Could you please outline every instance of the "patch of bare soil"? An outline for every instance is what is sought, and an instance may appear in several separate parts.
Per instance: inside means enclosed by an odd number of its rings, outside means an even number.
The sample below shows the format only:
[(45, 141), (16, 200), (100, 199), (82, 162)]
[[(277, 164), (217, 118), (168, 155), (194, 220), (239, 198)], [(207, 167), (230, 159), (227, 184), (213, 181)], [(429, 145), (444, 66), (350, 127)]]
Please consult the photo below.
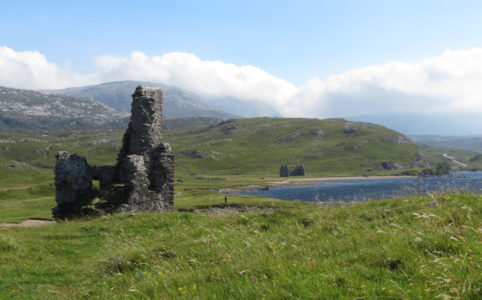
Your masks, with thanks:
[(0, 227), (37, 227), (46, 225), (53, 224), (56, 222), (52, 220), (36, 219), (26, 219), (19, 223), (0, 223)]

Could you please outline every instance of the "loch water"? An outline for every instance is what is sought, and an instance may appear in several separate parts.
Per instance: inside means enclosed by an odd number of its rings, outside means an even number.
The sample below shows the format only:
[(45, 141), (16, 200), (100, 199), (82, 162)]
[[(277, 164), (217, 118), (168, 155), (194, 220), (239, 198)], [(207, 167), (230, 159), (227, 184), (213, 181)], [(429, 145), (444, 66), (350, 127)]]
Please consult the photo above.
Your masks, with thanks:
[(482, 171), (471, 172), (465, 171), (455, 173), (451, 176), (437, 177), (405, 177), (365, 179), (317, 181), (307, 186), (294, 186), (276, 187), (265, 190), (253, 190), (241, 192), (241, 195), (254, 195), (287, 200), (295, 200), (309, 202), (354, 202), (393, 198), (401, 196), (414, 195), (421, 195), (429, 193), (447, 192), (452, 193), (462, 193), (469, 192), (478, 193), (482, 192)]

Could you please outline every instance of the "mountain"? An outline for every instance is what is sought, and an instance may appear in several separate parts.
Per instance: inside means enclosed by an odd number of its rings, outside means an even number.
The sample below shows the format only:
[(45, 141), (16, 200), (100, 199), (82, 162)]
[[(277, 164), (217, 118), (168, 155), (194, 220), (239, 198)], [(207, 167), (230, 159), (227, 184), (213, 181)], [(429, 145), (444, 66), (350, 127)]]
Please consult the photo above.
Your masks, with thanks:
[(42, 91), (48, 93), (55, 93), (79, 97), (86, 97), (97, 100), (109, 106), (121, 111), (130, 112), (131, 94), (137, 85), (144, 85), (162, 88), (164, 93), (164, 109), (166, 118), (178, 118), (202, 116), (205, 117), (228, 118), (251, 117), (280, 117), (281, 115), (274, 109), (268, 105), (262, 102), (253, 100), (252, 101), (229, 97), (203, 97), (184, 89), (160, 83), (137, 81), (117, 81), (88, 86), (63, 89)]
[(218, 107), (227, 112), (233, 113), (241, 116), (249, 118), (256, 117), (282, 117), (280, 113), (273, 108), (266, 104), (262, 102), (253, 100), (252, 101), (239, 99), (231, 97), (223, 97), (221, 98), (208, 98), (206, 99), (209, 103)]
[(27, 133), (37, 133), (48, 134), (76, 130), (93, 130), (119, 128), (125, 127), (128, 114), (118, 111), (92, 99), (53, 94), (44, 94), (35, 91), (0, 87), (0, 131), (7, 132), (13, 131)]
[(355, 116), (345, 116), (345, 118), (356, 121), (365, 122), (370, 122), (383, 125), (408, 135), (426, 135), (451, 136), (474, 135), (478, 135), (482, 134), (482, 123), (480, 113), (466, 113), (462, 114), (446, 113), (440, 113), (426, 114), (418, 113), (406, 114), (401, 113), (397, 114), (370, 114)]
[(429, 145), (439, 147), (451, 148), (467, 150), (482, 152), (482, 136), (478, 135), (476, 136), (448, 136), (426, 135), (411, 135), (410, 137), (415, 143)]
[(42, 91), (45, 93), (54, 93), (77, 97), (84, 97), (94, 99), (120, 111), (125, 112), (130, 112), (132, 98), (131, 96), (133, 92), (138, 85), (143, 85), (162, 88), (164, 100), (163, 105), (163, 113), (166, 118), (177, 118), (196, 117), (200, 116), (207, 117), (224, 118), (224, 119), (238, 117), (234, 114), (228, 113), (209, 103), (202, 97), (186, 90), (172, 86), (158, 83), (135, 81), (117, 81), (88, 86), (54, 90)]

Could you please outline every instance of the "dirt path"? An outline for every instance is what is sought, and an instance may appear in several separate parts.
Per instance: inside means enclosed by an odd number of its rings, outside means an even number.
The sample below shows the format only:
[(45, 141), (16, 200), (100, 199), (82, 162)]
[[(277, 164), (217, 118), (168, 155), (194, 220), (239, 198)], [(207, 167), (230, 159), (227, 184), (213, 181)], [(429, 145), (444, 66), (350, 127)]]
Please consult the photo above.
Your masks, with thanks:
[(51, 220), (35, 219), (26, 219), (19, 223), (0, 223), (0, 227), (37, 227), (52, 224), (56, 223), (56, 222)]
[(34, 187), (39, 186), (39, 184), (32, 184), (30, 185), (13, 186), (11, 187), (0, 187), (0, 191), (4, 191), (17, 190), (22, 190)]
[(456, 159), (455, 157), (450, 156), (446, 153), (444, 153), (443, 156), (444, 157), (448, 159), (454, 163), (459, 165), (463, 167), (465, 167), (468, 165), (464, 163), (457, 160)]

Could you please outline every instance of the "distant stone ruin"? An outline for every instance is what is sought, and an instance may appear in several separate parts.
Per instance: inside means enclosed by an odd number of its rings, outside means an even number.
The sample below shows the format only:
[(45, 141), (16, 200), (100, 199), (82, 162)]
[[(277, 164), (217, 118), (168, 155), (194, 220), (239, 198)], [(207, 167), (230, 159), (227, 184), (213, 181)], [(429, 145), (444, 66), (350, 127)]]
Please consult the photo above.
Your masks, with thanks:
[(297, 164), (295, 168), (291, 173), (290, 171), (290, 176), (303, 176), (305, 175), (305, 171), (303, 165), (301, 164)]
[[(103, 214), (107, 212), (122, 211), (166, 211), (173, 208), (174, 194), (174, 173), (175, 157), (168, 143), (162, 143), (162, 90), (138, 86), (133, 94), (133, 98), (130, 123), (124, 135), (121, 149), (115, 166), (89, 166), (85, 158), (63, 151), (56, 155), (55, 177), (56, 197), (57, 206), (52, 210), (53, 216), (58, 219), (69, 219), (91, 214)], [(95, 192), (92, 187), (92, 180), (99, 180), (100, 192)], [(92, 203), (93, 198), (98, 198), (96, 203)]]
[(289, 177), (290, 175), (289, 166), (287, 165), (281, 165), (280, 168), (280, 177)]
[(290, 171), (289, 166), (287, 165), (281, 165), (280, 168), (280, 177), (299, 176), (303, 176), (305, 175), (305, 171), (303, 165), (301, 164), (297, 164), (294, 170)]

